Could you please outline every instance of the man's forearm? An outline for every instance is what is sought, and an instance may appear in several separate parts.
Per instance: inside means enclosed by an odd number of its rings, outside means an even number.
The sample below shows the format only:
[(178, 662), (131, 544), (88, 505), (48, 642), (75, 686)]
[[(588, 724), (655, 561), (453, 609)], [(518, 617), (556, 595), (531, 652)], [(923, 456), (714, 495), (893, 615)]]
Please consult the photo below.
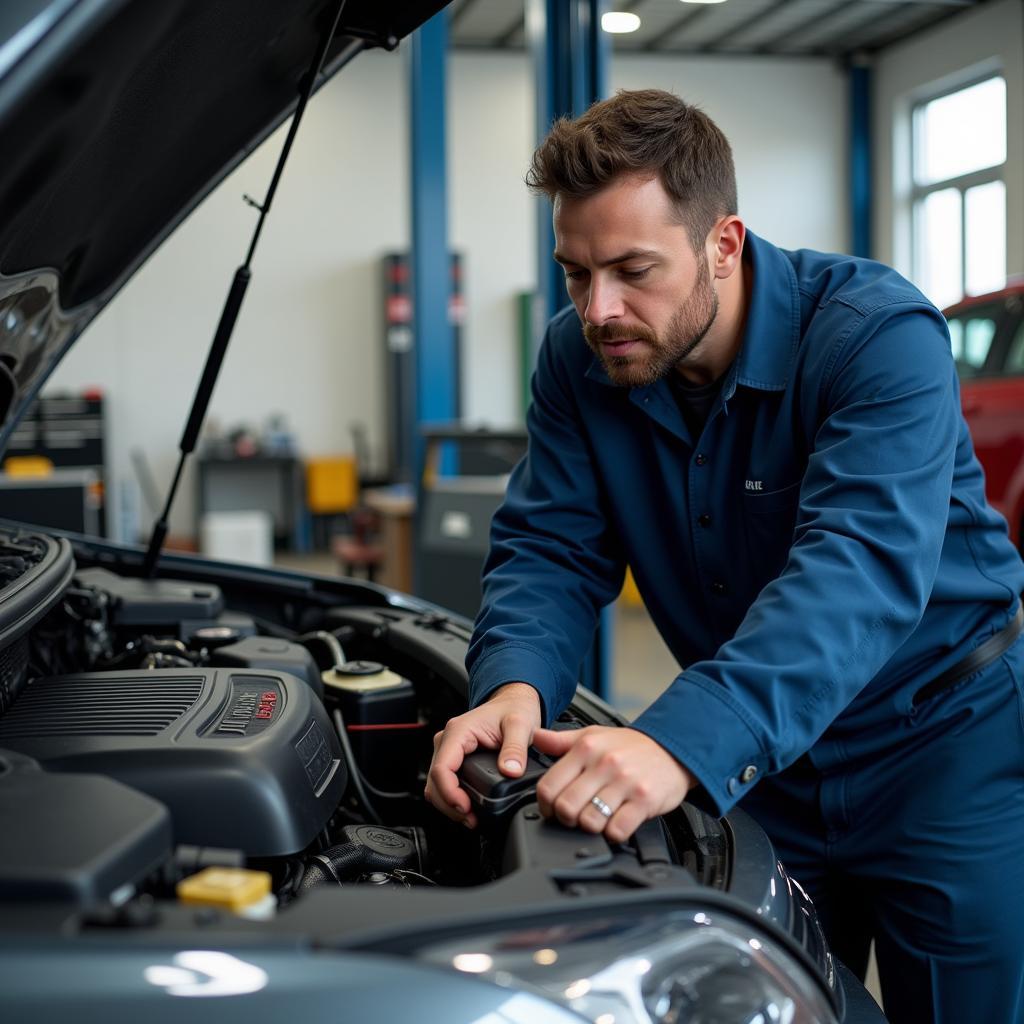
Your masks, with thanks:
[(521, 698), (535, 701), (538, 709), (541, 705), (541, 699), (537, 688), (524, 681), (517, 681), (504, 684), (496, 688), (488, 697), (486, 703), (498, 698), (515, 699)]

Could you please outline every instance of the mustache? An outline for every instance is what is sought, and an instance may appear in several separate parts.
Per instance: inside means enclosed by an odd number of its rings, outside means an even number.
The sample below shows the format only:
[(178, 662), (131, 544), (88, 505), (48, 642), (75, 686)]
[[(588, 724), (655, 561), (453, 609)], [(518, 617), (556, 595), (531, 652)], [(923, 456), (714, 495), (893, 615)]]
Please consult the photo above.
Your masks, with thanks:
[(651, 343), (657, 343), (656, 335), (649, 328), (638, 325), (633, 327), (622, 325), (595, 325), (587, 323), (583, 327), (583, 332), (588, 343), (595, 346), (602, 343), (636, 339)]

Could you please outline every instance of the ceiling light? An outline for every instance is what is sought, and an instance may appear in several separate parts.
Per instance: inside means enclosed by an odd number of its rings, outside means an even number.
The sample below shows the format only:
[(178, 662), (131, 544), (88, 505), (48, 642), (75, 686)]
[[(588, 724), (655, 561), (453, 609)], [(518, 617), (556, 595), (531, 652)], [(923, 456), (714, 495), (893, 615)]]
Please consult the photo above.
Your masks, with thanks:
[(489, 955), (478, 953), (463, 953), (453, 957), (452, 964), (458, 970), (469, 973), (484, 973), (490, 970), (493, 965), (493, 960)]
[(641, 22), (637, 15), (626, 12), (607, 12), (602, 15), (601, 22), (602, 28), (605, 32), (619, 34), (635, 32), (640, 26)]

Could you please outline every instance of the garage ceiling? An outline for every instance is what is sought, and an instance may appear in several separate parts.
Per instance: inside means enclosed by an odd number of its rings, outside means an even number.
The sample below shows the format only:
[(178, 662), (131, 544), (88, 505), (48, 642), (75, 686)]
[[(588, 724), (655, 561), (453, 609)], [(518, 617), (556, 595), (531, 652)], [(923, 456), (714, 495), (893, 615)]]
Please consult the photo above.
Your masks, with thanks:
[[(678, 0), (609, 0), (609, 8), (636, 13), (642, 24), (636, 32), (612, 37), (615, 51), (668, 54), (844, 57), (856, 53), (874, 53), (933, 25), (981, 5), (987, 0), (735, 0), (714, 4), (682, 3)], [(525, 45), (523, 4), (520, 0), (458, 0), (451, 6), (452, 42), (456, 47), (479, 49), (518, 49)]]

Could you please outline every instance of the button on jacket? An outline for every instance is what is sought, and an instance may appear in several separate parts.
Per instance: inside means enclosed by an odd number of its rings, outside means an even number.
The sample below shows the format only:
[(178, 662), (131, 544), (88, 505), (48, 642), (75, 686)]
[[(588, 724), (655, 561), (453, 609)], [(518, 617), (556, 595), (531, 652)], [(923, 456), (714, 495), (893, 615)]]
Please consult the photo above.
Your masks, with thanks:
[(1024, 584), (1024, 568), (1001, 518), (985, 501), (982, 473), (960, 412), (958, 385), (944, 318), (897, 273), (875, 262), (808, 251), (784, 252), (748, 232), (744, 254), (753, 284), (743, 343), (699, 437), (690, 436), (667, 380), (635, 389), (613, 385), (584, 340), (574, 309), (563, 310), (548, 326), (534, 377), (527, 454), (512, 476), (505, 501), (494, 520), (481, 609), (467, 659), (474, 707), (505, 682), (523, 680), (539, 689), (547, 723), (570, 703), (599, 609), (618, 596), (627, 563), (656, 625), (683, 670), (634, 724), (685, 764), (702, 786), (690, 799), (723, 815), (766, 773), (778, 773), (807, 751), (818, 770), (834, 770), (867, 744), (891, 744), (914, 709), (914, 693), (1011, 617)]

